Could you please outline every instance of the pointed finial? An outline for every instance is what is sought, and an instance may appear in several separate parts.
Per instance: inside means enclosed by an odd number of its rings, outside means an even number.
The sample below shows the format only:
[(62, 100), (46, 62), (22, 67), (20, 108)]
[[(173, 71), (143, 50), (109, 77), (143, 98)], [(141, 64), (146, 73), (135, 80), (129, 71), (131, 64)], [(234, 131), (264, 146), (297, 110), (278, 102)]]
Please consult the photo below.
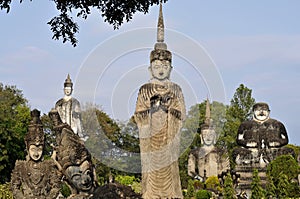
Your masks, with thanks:
[(65, 80), (64, 87), (72, 87), (73, 85), (72, 81), (69, 74), (67, 75), (67, 79)]
[(163, 18), (162, 5), (162, 1), (160, 1), (159, 17), (158, 21), (157, 30), (157, 42), (164, 42), (164, 22)]
[(160, 4), (159, 15), (157, 27), (157, 43), (155, 45), (155, 49), (161, 49), (165, 50), (167, 49), (167, 45), (164, 42), (164, 22), (162, 8), (162, 0), (160, 2)]
[(209, 126), (211, 119), (210, 104), (208, 97), (207, 98), (206, 103), (206, 107), (205, 120), (205, 124), (208, 124)]

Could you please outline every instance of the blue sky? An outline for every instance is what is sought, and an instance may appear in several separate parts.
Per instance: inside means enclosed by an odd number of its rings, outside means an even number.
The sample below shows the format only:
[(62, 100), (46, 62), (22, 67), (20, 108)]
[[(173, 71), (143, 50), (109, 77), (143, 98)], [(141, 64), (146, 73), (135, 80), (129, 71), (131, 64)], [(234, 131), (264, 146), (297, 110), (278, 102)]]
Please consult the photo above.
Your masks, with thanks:
[[(238, 86), (242, 83), (253, 90), (253, 97), (258, 101), (263, 101), (268, 103), (271, 109), (271, 117), (280, 120), (285, 124), (290, 139), (290, 143), (300, 145), (300, 138), (297, 134), (300, 127), (298, 120), (300, 109), (300, 67), (300, 39), (299, 12), (300, 2), (296, 0), (281, 1), (277, 0), (251, 1), (236, 1), (170, 0), (164, 6), (164, 13), (165, 25), (168, 30), (166, 34), (166, 42), (170, 51), (175, 52), (173, 64), (174, 70), (171, 79), (183, 85), (187, 106), (197, 102), (201, 102), (208, 96), (213, 100), (219, 100), (228, 104)], [(134, 112), (134, 105), (138, 86), (147, 81), (148, 77), (147, 67), (149, 63), (149, 54), (155, 42), (155, 33), (151, 37), (153, 30), (157, 25), (158, 6), (153, 6), (147, 15), (136, 14), (132, 21), (123, 25), (119, 30), (114, 30), (110, 25), (106, 24), (95, 10), (88, 20), (76, 19), (80, 27), (80, 32), (77, 36), (79, 42), (76, 48), (51, 39), (52, 35), (50, 28), (46, 23), (57, 14), (54, 5), (51, 1), (25, 1), (21, 4), (13, 3), (10, 13), (0, 12), (1, 35), (0, 40), (0, 81), (6, 84), (15, 85), (22, 90), (24, 95), (29, 101), (31, 108), (37, 108), (46, 113), (52, 108), (57, 100), (63, 96), (63, 82), (69, 72), (74, 82), (74, 95), (81, 100), (84, 92), (90, 92), (90, 97), (115, 119), (123, 120)], [(199, 55), (200, 63), (191, 62), (193, 52)], [(206, 69), (213, 72), (213, 76), (207, 76)], [(108, 59), (105, 52), (111, 52), (112, 58)], [(201, 73), (199, 78), (193, 70), (193, 68)], [(215, 94), (214, 88), (224, 87)], [(194, 43), (196, 47), (188, 46), (188, 41)], [(83, 87), (80, 82), (84, 81), (87, 87)], [(118, 112), (126, 112), (125, 116)], [(94, 73), (89, 69), (98, 71)], [(107, 58), (109, 62), (104, 62)]]

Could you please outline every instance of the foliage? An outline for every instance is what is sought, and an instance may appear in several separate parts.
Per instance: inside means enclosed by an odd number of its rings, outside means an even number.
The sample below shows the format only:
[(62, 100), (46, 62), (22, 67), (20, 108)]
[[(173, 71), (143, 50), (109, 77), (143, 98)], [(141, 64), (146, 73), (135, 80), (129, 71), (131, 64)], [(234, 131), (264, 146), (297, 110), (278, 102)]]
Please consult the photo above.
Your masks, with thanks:
[(194, 197), (195, 193), (194, 182), (191, 178), (190, 180), (188, 180), (187, 194), (187, 198), (191, 198)]
[(140, 180), (138, 179), (134, 176), (130, 176), (126, 175), (125, 176), (121, 175), (117, 175), (115, 178), (115, 180), (119, 182), (121, 184), (128, 186), (133, 184), (133, 182), (137, 182)]
[[(136, 12), (143, 12), (144, 14), (148, 13), (150, 6), (152, 6), (159, 3), (159, 0), (136, 0), (118, 1), (96, 0), (85, 1), (71, 0), (51, 0), (54, 2), (55, 6), (59, 13), (59, 14), (51, 19), (48, 23), (50, 26), (53, 33), (53, 39), (57, 40), (62, 39), (64, 44), (67, 41), (71, 43), (75, 47), (78, 42), (75, 35), (79, 32), (78, 24), (74, 21), (73, 17), (87, 19), (93, 9), (98, 11), (104, 19), (104, 21), (110, 23), (114, 28), (118, 28), (126, 21), (130, 21), (133, 17)], [(8, 13), (10, 9), (11, 0), (0, 0), (0, 9), (4, 10)], [(163, 0), (164, 3), (168, 0)], [(76, 12), (76, 15), (72, 14)], [(22, 0), (19, 1), (22, 3)]]
[(225, 178), (223, 190), (223, 198), (226, 199), (235, 199), (236, 197), (235, 190), (234, 190), (232, 177), (230, 173), (231, 172), (228, 172), (226, 177)]
[(221, 192), (222, 190), (219, 180), (217, 176), (211, 176), (207, 178), (205, 182), (206, 188), (206, 189), (211, 190), (215, 192)]
[[(252, 112), (252, 108), (255, 103), (255, 99), (253, 98), (252, 97), (252, 90), (248, 88), (242, 84), (240, 84), (238, 88), (236, 90), (232, 99), (231, 100), (230, 105), (226, 110), (226, 122), (225, 122), (223, 131), (218, 141), (217, 145), (221, 146), (222, 147), (227, 148), (229, 155), (230, 158), (234, 147), (236, 147), (236, 140), (238, 129), (241, 123), (246, 120), (250, 119)], [(231, 167), (234, 168), (234, 164), (232, 158), (231, 161)]]
[(71, 190), (69, 186), (65, 183), (62, 183), (60, 192), (61, 192), (62, 195), (66, 198), (71, 195)]
[(27, 100), (23, 96), (21, 91), (14, 86), (4, 86), (0, 83), (0, 141), (0, 182), (2, 183), (6, 182), (10, 180), (10, 175), (14, 167), (15, 161), (18, 159), (25, 159), (25, 147), (24, 136), (27, 131), (27, 127), (31, 118), (30, 115), (30, 110), (27, 104)]
[(254, 199), (258, 198), (262, 199), (265, 198), (264, 189), (262, 188), (260, 179), (258, 175), (258, 171), (259, 170), (255, 169), (254, 168), (253, 175), (251, 186), (251, 197), (249, 198)]
[[(137, 163), (133, 166), (137, 168), (129, 168), (139, 171), (140, 167), (140, 158), (135, 156), (131, 157), (127, 157), (132, 153), (139, 153), (139, 144), (137, 127), (132, 117), (126, 124), (120, 122), (118, 123), (109, 117), (106, 113), (101, 110), (99, 106), (90, 104), (83, 105), (82, 114), (82, 123), (84, 132), (89, 138), (85, 143), (86, 146), (90, 151), (98, 160), (95, 159), (96, 171), (98, 178), (99, 183), (102, 184), (112, 181), (114, 176), (119, 175), (128, 175), (125, 173), (117, 170), (113, 168), (117, 168), (126, 171), (129, 165), (124, 161), (124, 157), (133, 161)], [(135, 177), (139, 177), (141, 174), (135, 174)]]
[(8, 183), (4, 183), (6, 184), (0, 184), (0, 199), (13, 199), (13, 195), (10, 189), (10, 184)]
[(142, 183), (134, 181), (132, 185), (131, 186), (134, 192), (137, 193), (141, 193), (142, 189), (141, 184)]
[(41, 121), (43, 126), (45, 137), (45, 143), (44, 154), (46, 157), (46, 158), (51, 156), (53, 149), (51, 145), (55, 145), (56, 143), (54, 130), (53, 132), (53, 124), (50, 118), (47, 114), (43, 114), (41, 117)]
[(210, 199), (212, 195), (211, 192), (210, 192), (206, 190), (198, 190), (196, 193), (195, 198), (198, 199)]
[(278, 157), (274, 160), (269, 163), (267, 167), (267, 174), (269, 183), (267, 186), (267, 195), (272, 195), (276, 193), (277, 197), (300, 197), (300, 189), (297, 182), (297, 178), (300, 173), (300, 167), (295, 159), (290, 155), (283, 155)]

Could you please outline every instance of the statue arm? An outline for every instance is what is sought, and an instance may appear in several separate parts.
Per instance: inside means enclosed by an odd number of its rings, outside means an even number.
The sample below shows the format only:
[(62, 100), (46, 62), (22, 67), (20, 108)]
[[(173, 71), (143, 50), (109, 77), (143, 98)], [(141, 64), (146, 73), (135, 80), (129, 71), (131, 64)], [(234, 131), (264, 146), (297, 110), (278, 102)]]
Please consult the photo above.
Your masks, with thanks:
[(252, 131), (251, 131), (247, 133), (251, 133), (250, 138), (248, 135), (246, 138), (245, 133), (249, 130), (246, 123), (242, 123), (239, 128), (238, 131), (237, 138), (236, 140), (238, 145), (248, 148), (256, 148), (258, 144), (256, 138), (256, 137)]
[(274, 135), (274, 139), (273, 139), (269, 142), (269, 146), (272, 147), (280, 147), (285, 145), (288, 144), (288, 137), (286, 129), (282, 123), (279, 123), (279, 134), (275, 137)]
[(147, 123), (150, 112), (150, 96), (141, 88), (139, 92), (136, 104), (136, 109), (134, 114), (135, 120), (136, 121), (139, 128), (142, 124), (146, 124), (146, 121)]
[(170, 108), (170, 112), (173, 116), (182, 121), (184, 121), (186, 117), (186, 111), (184, 97), (181, 89), (178, 85), (176, 88), (175, 94), (176, 93), (175, 97), (176, 99), (174, 105), (173, 104)]

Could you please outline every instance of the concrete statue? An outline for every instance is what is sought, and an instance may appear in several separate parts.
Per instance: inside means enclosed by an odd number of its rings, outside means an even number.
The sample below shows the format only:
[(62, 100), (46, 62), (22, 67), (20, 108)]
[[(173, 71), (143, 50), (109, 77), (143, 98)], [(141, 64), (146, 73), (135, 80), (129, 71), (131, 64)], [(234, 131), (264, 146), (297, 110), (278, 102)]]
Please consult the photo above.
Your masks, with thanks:
[(266, 184), (266, 168), (268, 164), (277, 157), (281, 155), (295, 155), (293, 149), (286, 147), (288, 143), (288, 135), (285, 126), (280, 121), (270, 118), (270, 110), (268, 104), (262, 102), (256, 103), (253, 107), (253, 116), (252, 120), (242, 122), (238, 130), (236, 141), (239, 146), (233, 150), (233, 158), (236, 164), (235, 170), (240, 177), (238, 186), (238, 190), (245, 191), (247, 195), (251, 195), (251, 182), (253, 169), (257, 169), (259, 173), (258, 174), (260, 177), (263, 188)]
[(234, 151), (235, 160), (237, 164), (244, 164), (259, 163), (263, 167), (268, 163), (280, 155), (287, 154), (292, 151), (287, 148), (283, 147), (288, 144), (288, 137), (287, 132), (285, 126), (281, 122), (274, 119), (270, 118), (270, 112), (268, 104), (260, 102), (262, 103), (256, 103), (253, 107), (253, 119), (248, 121), (243, 122), (240, 126), (238, 130), (237, 143), (240, 147)]
[(183, 198), (181, 188), (178, 164), (180, 140), (180, 131), (185, 115), (185, 108), (184, 99), (181, 88), (176, 84), (170, 81), (170, 75), (172, 68), (171, 64), (172, 60), (172, 56), (171, 52), (167, 50), (167, 46), (164, 42), (164, 27), (162, 11), (162, 4), (160, 4), (160, 8), (158, 24), (157, 41), (155, 47), (150, 56), (150, 65), (149, 69), (151, 76), (149, 83), (144, 84), (139, 90), (138, 98), (136, 103), (135, 118), (139, 131), (142, 171), (142, 194), (144, 199), (160, 198), (162, 199)]
[(76, 98), (72, 97), (73, 88), (73, 84), (69, 74), (68, 74), (67, 78), (64, 83), (64, 97), (58, 100), (55, 105), (55, 109), (58, 110), (60, 116), (63, 122), (64, 122), (71, 126), (73, 132), (83, 139), (84, 139), (84, 136), (82, 131), (81, 114), (81, 109), (79, 101)]
[(14, 198), (21, 199), (52, 199), (56, 198), (59, 194), (60, 186), (60, 175), (53, 161), (51, 160), (43, 160), (43, 155), (45, 138), (44, 137), (43, 127), (40, 120), (40, 111), (34, 109), (31, 113), (32, 119), (28, 127), (29, 131), (25, 136), (26, 149), (28, 154), (26, 160), (17, 160), (12, 175), (11, 182), (11, 186)]
[(57, 110), (53, 109), (48, 113), (54, 125), (54, 129), (56, 136), (56, 142), (57, 146), (55, 146), (52, 158), (56, 163), (59, 169), (65, 177), (65, 180), (71, 189), (72, 195), (68, 197), (68, 199), (83, 198), (95, 198), (95, 192), (97, 191), (98, 185), (96, 181), (94, 169), (94, 165), (92, 163), (91, 155), (85, 147), (83, 142), (78, 135), (76, 135), (68, 124), (63, 123)]
[(205, 121), (203, 125), (201, 125), (201, 133), (200, 135), (202, 146), (192, 150), (189, 155), (188, 164), (188, 174), (192, 177), (204, 181), (209, 177), (213, 176), (217, 176), (226, 171), (230, 169), (229, 157), (228, 156), (227, 151), (224, 150), (215, 146), (217, 139), (217, 134), (214, 127), (212, 123), (213, 122), (210, 115), (210, 104), (208, 99), (206, 105), (206, 110)]

